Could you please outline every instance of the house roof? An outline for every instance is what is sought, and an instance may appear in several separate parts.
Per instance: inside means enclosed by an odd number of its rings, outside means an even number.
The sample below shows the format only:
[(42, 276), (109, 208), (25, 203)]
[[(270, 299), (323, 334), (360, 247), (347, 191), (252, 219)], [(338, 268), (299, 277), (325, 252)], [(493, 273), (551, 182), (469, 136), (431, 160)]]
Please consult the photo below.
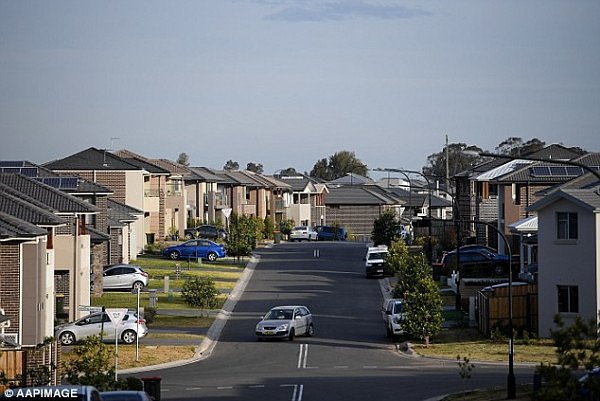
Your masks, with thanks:
[(530, 211), (537, 211), (544, 208), (557, 201), (563, 199), (567, 200), (576, 204), (583, 208), (595, 213), (600, 213), (600, 186), (586, 189), (562, 189), (555, 191), (536, 202), (526, 209)]
[(230, 180), (222, 176), (220, 176), (215, 173), (210, 169), (206, 167), (190, 167), (189, 169), (192, 171), (204, 181), (207, 182), (224, 183), (228, 183)]
[(117, 170), (141, 170), (141, 167), (113, 154), (107, 150), (103, 150), (92, 147), (61, 159), (48, 162), (42, 166), (57, 171), (82, 170), (102, 170), (106, 171)]
[(519, 171), (530, 165), (535, 162), (519, 159), (511, 160), (480, 174), (479, 174), (472, 178), (477, 181), (490, 181), (503, 177), (516, 171)]
[(511, 232), (520, 233), (534, 233), (538, 231), (538, 216), (531, 216), (513, 223), (508, 226)]
[(46, 209), (37, 205), (31, 203), (21, 197), (10, 192), (8, 190), (5, 186), (0, 185), (0, 212), (10, 215), (25, 222), (39, 226), (62, 226), (67, 224), (66, 220)]
[(116, 201), (111, 199), (108, 199), (107, 209), (108, 211), (109, 220), (113, 221), (108, 223), (112, 226), (121, 226), (125, 223), (133, 222), (137, 220), (139, 216), (143, 216), (144, 212), (140, 210)]
[(29, 202), (34, 204), (38, 202), (46, 206), (51, 210), (58, 214), (71, 214), (75, 213), (82, 214), (94, 214), (100, 212), (97, 207), (74, 196), (38, 181), (20, 174), (0, 173), (0, 184), (5, 185), (5, 191), (14, 193), (16, 192), (21, 193), (23, 198), (27, 197)]
[(247, 187), (252, 187), (256, 188), (261, 187), (265, 187), (266, 185), (252, 178), (237, 169), (236, 171), (223, 171), (223, 174), (231, 179), (236, 183)]
[(88, 232), (86, 233), (90, 235), (90, 241), (97, 244), (99, 243), (106, 242), (110, 241), (110, 235), (109, 235), (98, 230), (93, 227), (89, 226), (86, 226), (86, 231)]
[(374, 181), (367, 177), (362, 176), (354, 173), (347, 173), (346, 175), (337, 179), (328, 182), (328, 184), (333, 185), (354, 185), (373, 184)]
[(329, 187), (329, 192), (325, 197), (325, 204), (329, 205), (403, 205), (404, 201), (387, 192), (378, 186), (374, 185), (353, 185), (351, 186)]
[(581, 156), (581, 152), (571, 148), (568, 148), (562, 145), (558, 144), (551, 144), (537, 151), (524, 155), (525, 158), (529, 157), (536, 158), (556, 160), (569, 160)]
[(30, 238), (38, 236), (46, 235), (47, 233), (46, 229), (42, 228), (4, 212), (0, 212), (0, 241), (21, 238)]
[[(413, 208), (418, 207), (422, 207), (428, 203), (429, 199), (429, 193), (418, 193), (413, 191), (409, 191), (398, 187), (394, 188), (390, 188), (385, 190), (392, 193), (404, 202), (405, 202), (404, 206)], [(444, 198), (438, 196), (432, 193), (431, 196), (431, 207), (433, 208), (452, 207), (452, 202)]]

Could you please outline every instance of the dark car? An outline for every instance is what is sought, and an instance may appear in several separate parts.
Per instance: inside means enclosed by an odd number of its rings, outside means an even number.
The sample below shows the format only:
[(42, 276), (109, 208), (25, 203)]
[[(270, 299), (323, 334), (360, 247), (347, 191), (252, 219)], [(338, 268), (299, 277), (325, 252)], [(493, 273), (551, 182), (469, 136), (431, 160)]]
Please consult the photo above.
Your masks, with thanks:
[(208, 260), (212, 262), (219, 258), (226, 256), (226, 251), (223, 245), (221, 245), (206, 239), (193, 239), (177, 245), (167, 247), (163, 251), (163, 255), (175, 260), (182, 258), (199, 258)]
[[(484, 248), (468, 247), (466, 248), (460, 247), (460, 271), (461, 277), (507, 277), (509, 264), (508, 256), (499, 254), (489, 248), (485, 249)], [(449, 276), (453, 271), (458, 269), (457, 262), (457, 251), (453, 250), (444, 254), (440, 262), (432, 265), (434, 278), (438, 278), (441, 276)]]
[(188, 228), (184, 230), (184, 235), (186, 239), (198, 238), (219, 239), (226, 239), (226, 232), (222, 229), (212, 225), (202, 225), (197, 227), (192, 228)]
[(338, 240), (342, 241), (347, 239), (347, 232), (344, 227), (326, 226), (318, 226), (314, 228), (317, 233), (317, 240)]

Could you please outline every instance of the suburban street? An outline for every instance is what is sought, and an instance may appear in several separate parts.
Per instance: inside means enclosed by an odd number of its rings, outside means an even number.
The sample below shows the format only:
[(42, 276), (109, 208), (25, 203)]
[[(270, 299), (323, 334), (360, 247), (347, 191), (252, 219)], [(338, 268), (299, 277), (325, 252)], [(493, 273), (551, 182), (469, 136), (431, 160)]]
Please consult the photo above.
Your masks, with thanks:
[[(505, 386), (507, 370), (506, 365), (478, 364), (469, 383), (462, 383), (456, 362), (411, 357), (398, 353), (393, 343), (386, 339), (380, 311), (382, 297), (378, 279), (365, 279), (363, 265), (364, 245), (351, 242), (279, 244), (273, 248), (257, 250), (260, 261), (225, 327), (211, 356), (203, 361), (175, 368), (145, 373), (144, 377), (157, 376), (162, 377), (162, 399), (169, 400), (313, 400), (422, 400), (471, 388)], [(306, 305), (311, 311), (315, 320), (316, 332), (314, 338), (296, 337), (294, 341), (256, 341), (254, 326), (263, 314), (274, 305)], [(516, 367), (517, 383), (531, 382), (533, 367)]]

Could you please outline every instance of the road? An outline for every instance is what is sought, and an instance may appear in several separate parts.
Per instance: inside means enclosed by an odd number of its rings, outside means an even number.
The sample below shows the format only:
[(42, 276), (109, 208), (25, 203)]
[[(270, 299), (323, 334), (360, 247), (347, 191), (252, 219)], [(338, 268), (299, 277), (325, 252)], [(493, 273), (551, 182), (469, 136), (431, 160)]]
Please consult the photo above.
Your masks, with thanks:
[[(261, 259), (228, 321), (212, 354), (208, 359), (192, 364), (151, 373), (162, 378), (162, 400), (289, 400), (293, 401), (336, 400), (421, 400), (466, 389), (505, 385), (507, 366), (478, 364), (472, 377), (466, 384), (461, 381), (458, 368), (454, 362), (404, 356), (396, 351), (394, 345), (386, 339), (380, 313), (381, 293), (378, 280), (365, 278), (362, 259), (365, 252), (364, 245), (352, 243), (312, 243), (281, 244), (273, 248), (260, 250)], [(306, 304), (314, 315), (316, 334), (312, 338), (298, 337), (293, 341), (255, 341), (254, 327), (261, 315), (275, 305)], [(531, 381), (532, 368), (516, 368), (517, 383)]]

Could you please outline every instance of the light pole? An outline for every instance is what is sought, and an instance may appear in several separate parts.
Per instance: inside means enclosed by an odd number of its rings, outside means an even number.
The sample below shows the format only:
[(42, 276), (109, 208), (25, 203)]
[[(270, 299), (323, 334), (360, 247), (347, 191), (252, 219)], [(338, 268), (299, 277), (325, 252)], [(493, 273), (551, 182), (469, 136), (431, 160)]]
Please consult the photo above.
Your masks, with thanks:
[(391, 168), (377, 168), (373, 170), (376, 171), (394, 172), (406, 174), (405, 173), (417, 174), (424, 178), (427, 183), (428, 187), (428, 242), (428, 259), (430, 266), (432, 263), (432, 221), (431, 210), (432, 192), (431, 184), (429, 180), (425, 175), (420, 172), (412, 170), (401, 169)]

